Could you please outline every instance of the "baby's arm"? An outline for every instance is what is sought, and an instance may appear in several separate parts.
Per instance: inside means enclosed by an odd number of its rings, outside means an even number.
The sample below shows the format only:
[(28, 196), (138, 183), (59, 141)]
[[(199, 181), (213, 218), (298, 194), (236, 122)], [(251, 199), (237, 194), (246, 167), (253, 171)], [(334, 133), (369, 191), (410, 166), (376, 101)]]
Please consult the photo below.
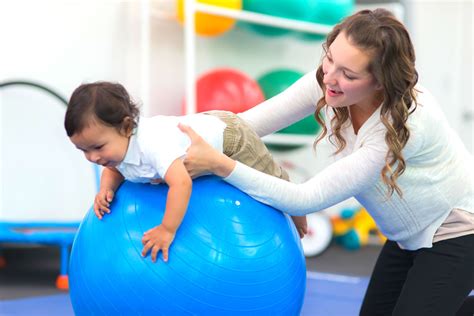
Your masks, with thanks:
[(120, 172), (114, 168), (105, 167), (103, 171), (101, 176), (100, 187), (99, 191), (96, 196), (94, 202), (94, 206), (93, 208), (96, 215), (100, 220), (105, 213), (110, 213), (109, 206), (113, 199), (114, 193), (120, 184), (123, 182), (124, 178)]
[(175, 236), (176, 232), (184, 217), (190, 197), (192, 188), (192, 181), (181, 159), (176, 159), (170, 166), (167, 171), (164, 178), (169, 187), (166, 205), (165, 213), (161, 224), (145, 232), (142, 241), (143, 246), (142, 255), (146, 256), (151, 249), (152, 262), (156, 262), (156, 258), (159, 251), (162, 251), (164, 262), (168, 261), (168, 250)]

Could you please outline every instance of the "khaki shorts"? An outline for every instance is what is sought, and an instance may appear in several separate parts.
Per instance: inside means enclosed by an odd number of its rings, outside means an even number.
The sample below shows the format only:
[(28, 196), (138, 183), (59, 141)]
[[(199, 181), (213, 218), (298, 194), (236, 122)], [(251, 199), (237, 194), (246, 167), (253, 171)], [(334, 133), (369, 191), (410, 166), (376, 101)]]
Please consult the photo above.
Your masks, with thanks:
[(243, 120), (234, 113), (225, 111), (209, 111), (204, 113), (215, 116), (225, 122), (227, 126), (224, 131), (223, 150), (225, 155), (246, 165), (267, 174), (289, 181), (289, 177), (286, 171), (274, 161), (271, 154), (263, 142), (253, 129)]

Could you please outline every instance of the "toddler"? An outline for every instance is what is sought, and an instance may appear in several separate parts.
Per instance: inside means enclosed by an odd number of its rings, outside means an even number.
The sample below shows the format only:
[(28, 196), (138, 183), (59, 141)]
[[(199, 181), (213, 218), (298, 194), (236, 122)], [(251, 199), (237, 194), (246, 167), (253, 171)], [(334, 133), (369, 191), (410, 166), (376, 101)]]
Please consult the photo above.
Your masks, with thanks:
[[(197, 131), (216, 149), (228, 156), (256, 169), (288, 181), (288, 174), (274, 162), (269, 152), (257, 134), (241, 119), (231, 112), (215, 111), (184, 116), (156, 116), (149, 118), (139, 117), (139, 108), (131, 99), (125, 88), (120, 84), (108, 82), (97, 82), (79, 86), (71, 96), (65, 118), (65, 128), (72, 143), (83, 152), (88, 160), (104, 167), (101, 178), (100, 189), (95, 198), (93, 208), (97, 217), (101, 220), (105, 213), (110, 213), (110, 204), (118, 187), (125, 179), (133, 182), (148, 183), (156, 183), (165, 182), (169, 188), (164, 216), (161, 224), (144, 233), (142, 240), (144, 257), (151, 251), (152, 262), (156, 261), (157, 254), (161, 250), (164, 262), (168, 261), (168, 251), (186, 211), (192, 188), (192, 180), (183, 163), (183, 159), (190, 144), (188, 137), (179, 130), (178, 124), (183, 123), (190, 126)], [(292, 218), (301, 238), (306, 232), (306, 218), (302, 216)]]

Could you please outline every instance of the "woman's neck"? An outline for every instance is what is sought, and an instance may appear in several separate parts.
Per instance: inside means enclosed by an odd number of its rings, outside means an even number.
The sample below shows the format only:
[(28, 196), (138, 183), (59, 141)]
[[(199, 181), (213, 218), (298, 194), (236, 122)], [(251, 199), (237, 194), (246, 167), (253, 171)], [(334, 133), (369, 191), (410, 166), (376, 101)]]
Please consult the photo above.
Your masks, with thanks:
[(354, 132), (357, 136), (359, 130), (363, 125), (381, 105), (384, 97), (380, 96), (374, 98), (370, 104), (365, 106), (353, 105), (348, 107), (351, 122), (353, 127)]

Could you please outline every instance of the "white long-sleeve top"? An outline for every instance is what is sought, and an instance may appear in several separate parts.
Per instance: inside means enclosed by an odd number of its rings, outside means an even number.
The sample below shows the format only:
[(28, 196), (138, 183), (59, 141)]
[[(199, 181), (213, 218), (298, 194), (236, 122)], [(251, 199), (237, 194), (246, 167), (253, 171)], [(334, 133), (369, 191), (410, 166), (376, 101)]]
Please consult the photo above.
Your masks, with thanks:
[[(403, 150), (406, 166), (405, 172), (396, 180), (403, 193), (403, 199), (395, 193), (387, 199), (387, 186), (382, 182), (381, 171), (384, 165), (388, 147), (385, 142), (386, 129), (380, 119), (380, 108), (365, 122), (356, 135), (349, 120), (341, 132), (348, 143), (343, 151), (336, 155), (333, 163), (306, 182), (301, 184), (290, 183), (264, 174), (237, 162), (235, 169), (225, 180), (260, 201), (293, 215), (302, 215), (321, 210), (351, 197), (355, 197), (371, 214), (383, 234), (391, 240), (397, 241), (401, 247), (411, 250), (432, 246), (433, 235), (454, 208), (474, 213), (474, 159), (465, 148), (458, 136), (449, 126), (440, 108), (433, 96), (421, 86), (416, 86), (421, 92), (417, 94), (418, 108), (409, 116), (408, 123), (411, 135), (408, 142)], [(274, 132), (314, 112), (315, 106), (322, 94), (318, 85), (313, 70), (284, 92), (240, 115), (262, 136)], [(329, 135), (331, 131), (329, 122), (332, 116), (332, 109), (324, 113)]]

